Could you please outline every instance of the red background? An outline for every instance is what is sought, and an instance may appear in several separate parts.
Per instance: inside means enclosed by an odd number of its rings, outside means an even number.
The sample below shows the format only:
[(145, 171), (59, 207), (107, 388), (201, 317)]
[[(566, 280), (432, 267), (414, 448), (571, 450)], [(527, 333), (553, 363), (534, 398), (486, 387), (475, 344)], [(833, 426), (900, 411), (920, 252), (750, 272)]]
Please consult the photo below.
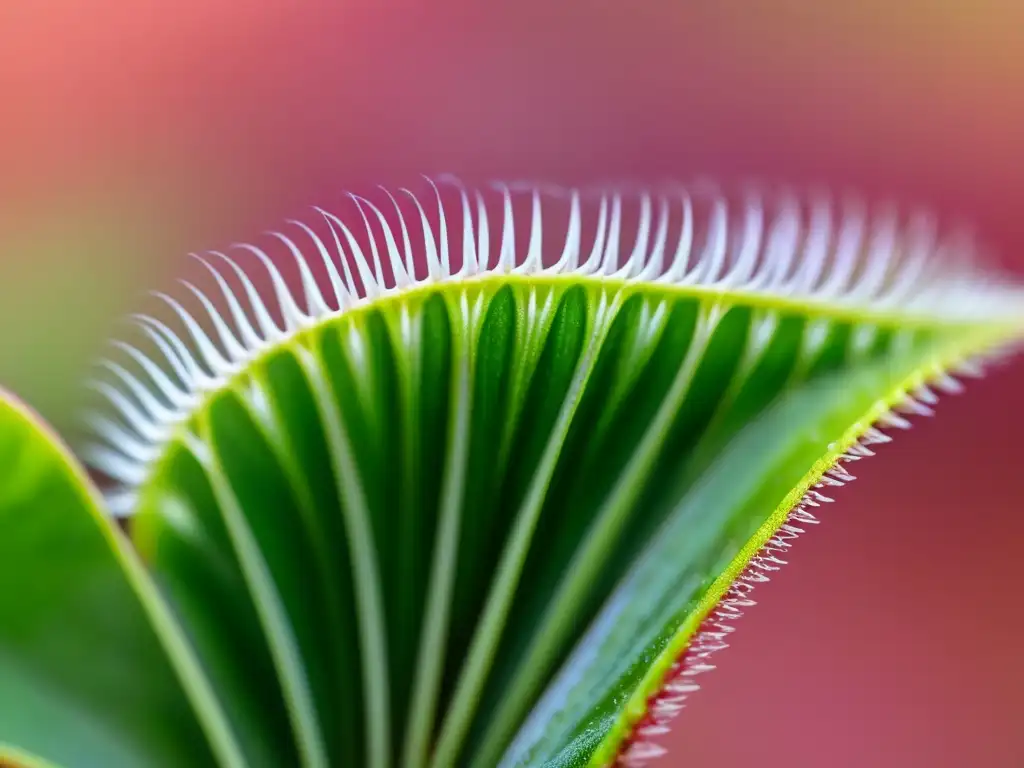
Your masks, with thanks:
[[(1010, 266), (1024, 274), (1024, 43), (1024, 10), (993, 0), (835, 3), (818, 0), (659, 2), (347, 2), (323, 7), (300, 3), (134, 2), (5, 2), (0, 20), (0, 379), (64, 424), (77, 380), (116, 317), (136, 308), (139, 289), (166, 282), (183, 253), (251, 235), (314, 203), (331, 203), (344, 186), (426, 173), (566, 179), (746, 174), (859, 187), (926, 202), (970, 219)], [(798, 543), (790, 566), (757, 594), (759, 600), (672, 734), (669, 765), (762, 766), (1023, 766), (1024, 615), (1017, 558), (1024, 538), (1020, 449), (1010, 439), (1024, 428), (1020, 361), (940, 404), (938, 419), (923, 422), (856, 469), (861, 480), (838, 493), (821, 526)]]

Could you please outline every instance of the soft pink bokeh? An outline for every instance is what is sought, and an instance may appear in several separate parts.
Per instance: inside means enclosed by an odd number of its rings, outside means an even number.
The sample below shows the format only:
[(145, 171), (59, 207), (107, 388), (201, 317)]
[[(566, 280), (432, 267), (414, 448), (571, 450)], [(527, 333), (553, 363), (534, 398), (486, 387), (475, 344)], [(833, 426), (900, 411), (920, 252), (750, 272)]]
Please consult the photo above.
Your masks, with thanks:
[[(345, 185), (407, 178), (419, 171), (574, 180), (614, 177), (670, 177), (704, 172), (828, 182), (927, 202), (970, 219), (1018, 273), (1024, 273), (1024, 46), (1024, 9), (994, 0), (932, 3), (735, 2), (422, 2), (387, 0), (316, 5), (267, 2), (53, 2), (0, 9), (0, 90), (5, 100), (0, 135), (0, 206), (8, 222), (50, 221), (75, 243), (68, 212), (102, 206), (115, 223), (102, 240), (117, 250), (117, 210), (154, 222), (133, 239), (134, 252), (94, 273), (132, 275), (106, 309), (111, 317), (133, 308), (134, 290), (169, 272), (181, 253), (249, 236), (314, 203), (332, 203)], [(760, 598), (673, 734), (670, 765), (761, 766), (1023, 766), (1024, 603), (1017, 590), (1019, 553), (1024, 537), (1019, 449), (1011, 437), (1024, 429), (1024, 367), (1019, 362), (940, 406), (938, 420), (921, 424), (859, 469), (860, 481), (841, 492), (819, 529), (798, 544), (792, 562)], [(65, 387), (63, 376), (42, 352), (0, 362)], [(28, 279), (34, 269), (30, 250), (0, 252), (0, 282)], [(78, 287), (59, 295), (68, 322), (88, 307), (90, 294)], [(63, 270), (88, 277), (90, 267), (70, 245)], [(5, 320), (3, 349), (16, 349), (24, 330)]]

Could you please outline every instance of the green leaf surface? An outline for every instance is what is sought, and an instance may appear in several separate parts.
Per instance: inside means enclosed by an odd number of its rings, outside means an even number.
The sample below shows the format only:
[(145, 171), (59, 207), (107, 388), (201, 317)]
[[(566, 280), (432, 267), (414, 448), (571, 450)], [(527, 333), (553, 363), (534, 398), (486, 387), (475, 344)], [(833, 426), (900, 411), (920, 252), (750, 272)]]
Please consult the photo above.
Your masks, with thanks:
[[(211, 679), (242, 681), (220, 687), (222, 702), (242, 732), (267, 733), (289, 759), (305, 765), (360, 759), (368, 765), (496, 766), (546, 691), (544, 725), (522, 731), (506, 758), (513, 765), (583, 765), (611, 758), (644, 707), (655, 658), (679, 652), (723, 573), (751, 556), (750, 541), (782, 524), (777, 517), (805, 476), (855, 425), (870, 426), (872, 407), (894, 405), (907, 390), (1006, 333), (1004, 328), (875, 318), (794, 305), (767, 306), (728, 296), (586, 279), (544, 280), (511, 277), (426, 289), (383, 299), (303, 331), (253, 364), (194, 414), (144, 487), (135, 535), (157, 580), (210, 605), (196, 614), (179, 613), (194, 638), (219, 636), (222, 652), (202, 651)], [(165, 514), (172, 497), (191, 510), (208, 543), (179, 561), (178, 513)], [(225, 627), (206, 573), (223, 572), (223, 595), (249, 595), (248, 619)], [(244, 648), (275, 683), (253, 683), (232, 647)], [(188, 456), (196, 477), (180, 478), (179, 456)]]
[(159, 637), (141, 569), (123, 536), (100, 510), (94, 489), (68, 453), (25, 406), (5, 396), (0, 398), (0, 762), (75, 766), (196, 766), (216, 764), (200, 724)]

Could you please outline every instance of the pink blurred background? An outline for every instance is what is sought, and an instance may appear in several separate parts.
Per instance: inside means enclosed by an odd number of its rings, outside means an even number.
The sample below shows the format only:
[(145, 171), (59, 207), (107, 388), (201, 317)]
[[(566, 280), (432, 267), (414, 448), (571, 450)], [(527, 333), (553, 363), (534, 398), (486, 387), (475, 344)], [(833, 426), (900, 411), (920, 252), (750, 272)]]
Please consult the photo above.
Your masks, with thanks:
[[(549, 177), (559, 180), (737, 174), (844, 185), (926, 202), (973, 222), (1010, 268), (1024, 275), (1024, 8), (997, 0), (834, 3), (822, 0), (593, 2), (422, 2), (387, 0), (324, 4), (176, 1), (5, 3), (0, 12), (0, 378), (62, 425), (67, 422), (80, 378), (118, 317), (137, 308), (142, 289), (167, 284), (187, 253), (253, 235), (314, 203), (331, 204), (345, 186), (450, 170), (465, 176)], [(1010, 436), (1024, 429), (1024, 363), (1018, 362), (979, 382), (858, 469), (861, 478), (828, 508), (825, 523), (798, 543), (791, 565), (759, 593), (734, 642), (674, 730), (669, 765), (758, 766), (1023, 766), (1024, 602), (1017, 588), (1024, 523), (1019, 451)]]

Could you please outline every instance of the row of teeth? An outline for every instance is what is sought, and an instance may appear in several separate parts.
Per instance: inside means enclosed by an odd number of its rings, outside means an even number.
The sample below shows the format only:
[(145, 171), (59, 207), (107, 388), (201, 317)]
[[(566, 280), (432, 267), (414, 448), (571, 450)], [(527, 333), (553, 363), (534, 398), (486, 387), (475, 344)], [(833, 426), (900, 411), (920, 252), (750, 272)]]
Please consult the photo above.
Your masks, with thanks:
[(645, 768), (668, 753), (661, 742), (670, 731), (672, 722), (684, 708), (689, 698), (700, 689), (698, 677), (716, 669), (708, 660), (715, 654), (728, 647), (727, 637), (736, 629), (735, 624), (745, 610), (756, 605), (751, 595), (756, 585), (768, 582), (772, 574), (788, 563), (784, 558), (796, 539), (806, 532), (807, 527), (821, 522), (811, 510), (834, 500), (825, 493), (831, 489), (841, 487), (855, 479), (845, 465), (874, 455), (874, 447), (891, 442), (892, 438), (877, 427), (905, 430), (912, 426), (905, 415), (931, 416), (939, 394), (959, 394), (964, 388), (956, 376), (978, 378), (984, 374), (983, 364), (1000, 362), (1007, 356), (1004, 349), (975, 359), (961, 362), (952, 369), (952, 374), (940, 373), (905, 396), (897, 406), (884, 414), (852, 445), (804, 496), (788, 515), (784, 523), (751, 560), (703, 623), (682, 655), (669, 669), (661, 689), (649, 699), (647, 713), (634, 729), (613, 764), (617, 768)]
[[(106, 360), (102, 379), (92, 383), (116, 418), (96, 412), (86, 417), (95, 442), (83, 452), (86, 460), (125, 491), (109, 497), (114, 514), (127, 513), (133, 504), (132, 490), (140, 486), (167, 439), (211, 390), (217, 390), (267, 348), (289, 339), (298, 331), (361, 304), (414, 285), (469, 279), (485, 274), (556, 275), (573, 274), (783, 297), (877, 310), (976, 319), (1020, 313), (1020, 296), (973, 268), (971, 249), (959, 250), (938, 241), (929, 220), (920, 216), (903, 225), (894, 213), (871, 217), (864, 206), (847, 206), (837, 215), (829, 200), (746, 195), (738, 206), (716, 189), (592, 193), (526, 185), (497, 185), (496, 203), (450, 179), (456, 195), (447, 203), (433, 181), (433, 202), (424, 203), (408, 190), (387, 194), (389, 215), (366, 198), (351, 194), (361, 225), (353, 230), (340, 217), (317, 208), (330, 233), (324, 238), (303, 222), (289, 221), (309, 244), (306, 250), (287, 234), (271, 233), (297, 267), (300, 288), (291, 288), (267, 252), (253, 245), (237, 245), (238, 259), (218, 251), (198, 258), (216, 285), (218, 303), (190, 282), (183, 285), (201, 305), (202, 315), (192, 315), (179, 301), (163, 293), (155, 294), (181, 323), (181, 334), (155, 317), (136, 315), (134, 320), (162, 359), (152, 360), (133, 346), (114, 343), (138, 373)], [(568, 200), (568, 213), (558, 212), (557, 230), (566, 229), (558, 260), (545, 265), (542, 218), (552, 219), (551, 204)], [(530, 203), (526, 248), (517, 246), (513, 200), (522, 196)], [(270, 296), (262, 296), (242, 258), (249, 260), (270, 283)], [(623, 205), (636, 203), (639, 212), (636, 224), (623, 224)], [(584, 209), (591, 214), (596, 199), (596, 220), (584, 238)], [(456, 270), (453, 249), (461, 242), (461, 264)], [(425, 255), (426, 269), (417, 270), (416, 251)], [(322, 266), (326, 281), (314, 277), (314, 264)], [(362, 245), (356, 231), (367, 235)]]

